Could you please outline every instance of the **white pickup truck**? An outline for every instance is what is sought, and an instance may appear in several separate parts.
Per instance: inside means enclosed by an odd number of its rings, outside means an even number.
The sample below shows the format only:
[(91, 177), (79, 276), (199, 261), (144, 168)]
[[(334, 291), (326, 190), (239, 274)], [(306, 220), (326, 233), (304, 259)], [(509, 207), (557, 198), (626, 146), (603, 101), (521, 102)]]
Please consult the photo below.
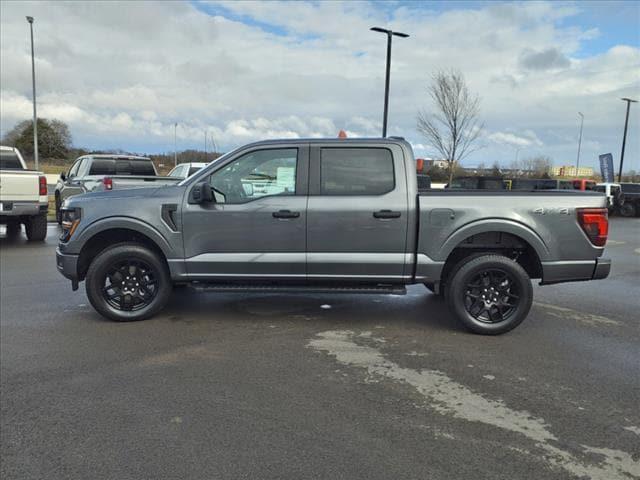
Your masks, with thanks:
[(21, 224), (25, 225), (27, 238), (32, 241), (41, 241), (45, 239), (47, 231), (47, 219), (48, 201), (46, 177), (40, 172), (28, 170), (26, 165), (20, 153), (15, 147), (0, 146), (0, 224), (7, 225), (7, 236), (17, 235), (20, 231)]

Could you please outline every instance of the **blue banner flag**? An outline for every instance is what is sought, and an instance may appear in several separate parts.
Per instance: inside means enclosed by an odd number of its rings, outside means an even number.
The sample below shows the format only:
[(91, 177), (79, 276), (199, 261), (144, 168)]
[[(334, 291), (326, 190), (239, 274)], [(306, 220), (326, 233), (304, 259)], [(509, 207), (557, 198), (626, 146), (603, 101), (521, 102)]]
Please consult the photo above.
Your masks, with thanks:
[(599, 155), (600, 166), (601, 174), (604, 182), (611, 183), (615, 182), (614, 181), (613, 158), (611, 153)]

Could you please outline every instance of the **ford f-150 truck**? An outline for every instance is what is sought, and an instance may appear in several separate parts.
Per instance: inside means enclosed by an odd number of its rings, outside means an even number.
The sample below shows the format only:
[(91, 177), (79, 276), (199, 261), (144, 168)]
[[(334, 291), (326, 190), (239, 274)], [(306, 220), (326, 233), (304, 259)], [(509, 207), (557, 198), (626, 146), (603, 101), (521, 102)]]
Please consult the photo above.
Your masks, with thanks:
[(65, 199), (71, 196), (94, 191), (134, 188), (167, 184), (173, 184), (179, 182), (180, 178), (158, 176), (156, 169), (151, 159), (146, 157), (128, 155), (92, 154), (78, 158), (67, 172), (61, 173), (54, 192), (55, 197), (56, 219), (61, 224), (60, 207)]
[(408, 284), (423, 284), (436, 295), (443, 295), (454, 315), (472, 332), (497, 335), (515, 327), (526, 317), (532, 302), (532, 278), (545, 284), (606, 278), (611, 261), (601, 258), (609, 230), (605, 198), (601, 193), (572, 191), (513, 192), (505, 191), (426, 190), (418, 193), (414, 158), (410, 144), (399, 138), (264, 141), (244, 146), (219, 158), (178, 185), (85, 194), (66, 200), (62, 207), (63, 231), (56, 254), (58, 270), (72, 281), (73, 290), (84, 280), (89, 301), (100, 314), (114, 320), (140, 320), (158, 313), (168, 300), (173, 285), (191, 283), (204, 290), (259, 291), (281, 290), (403, 294)]
[(24, 223), (27, 237), (29, 241), (41, 241), (45, 239), (47, 232), (47, 219), (48, 201), (46, 177), (40, 172), (28, 170), (25, 162), (18, 149), (6, 146), (0, 146), (0, 224), (5, 224), (9, 236), (17, 235)]

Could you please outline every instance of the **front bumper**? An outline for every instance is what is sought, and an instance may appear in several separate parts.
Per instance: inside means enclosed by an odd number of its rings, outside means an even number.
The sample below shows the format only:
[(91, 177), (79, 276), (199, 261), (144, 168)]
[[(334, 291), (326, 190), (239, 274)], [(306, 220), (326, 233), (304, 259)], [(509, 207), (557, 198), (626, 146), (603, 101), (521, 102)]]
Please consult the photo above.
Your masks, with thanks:
[(543, 276), (542, 280), (540, 284), (544, 285), (568, 282), (582, 281), (604, 279), (609, 275), (611, 267), (611, 260), (607, 258), (596, 258), (595, 260), (583, 261), (569, 261), (547, 262), (542, 262)]
[(56, 250), (56, 265), (59, 272), (65, 277), (71, 280), (75, 291), (77, 289), (78, 277), (78, 272), (77, 268), (79, 255), (65, 254), (61, 252), (58, 247)]

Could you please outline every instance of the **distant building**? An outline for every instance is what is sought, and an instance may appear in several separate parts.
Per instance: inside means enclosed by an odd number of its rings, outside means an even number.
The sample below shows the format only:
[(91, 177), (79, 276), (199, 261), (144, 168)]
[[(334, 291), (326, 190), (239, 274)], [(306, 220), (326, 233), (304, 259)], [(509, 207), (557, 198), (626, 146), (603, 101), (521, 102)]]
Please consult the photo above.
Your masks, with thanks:
[(590, 177), (594, 176), (594, 171), (592, 167), (579, 167), (577, 170), (575, 166), (566, 165), (564, 166), (556, 166), (552, 167), (551, 172), (552, 175), (558, 177)]

